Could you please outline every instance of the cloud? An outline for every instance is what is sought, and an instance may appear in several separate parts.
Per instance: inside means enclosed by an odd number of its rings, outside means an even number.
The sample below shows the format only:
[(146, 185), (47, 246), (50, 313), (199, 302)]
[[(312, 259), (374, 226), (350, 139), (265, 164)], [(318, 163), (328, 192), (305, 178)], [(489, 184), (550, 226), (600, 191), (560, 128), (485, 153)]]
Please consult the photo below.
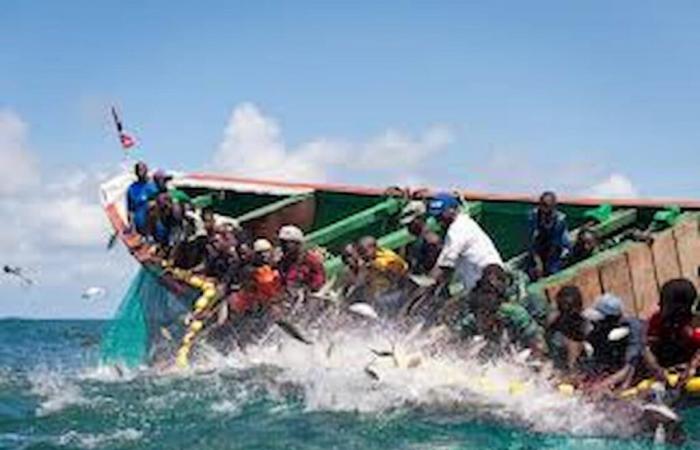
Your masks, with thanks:
[(224, 133), (224, 138), (213, 158), (212, 165), (214, 170), (251, 177), (303, 181), (326, 181), (334, 173), (335, 178), (348, 176), (347, 171), (368, 171), (383, 172), (390, 180), (413, 178), (410, 173), (431, 156), (444, 150), (453, 142), (453, 136), (448, 127), (441, 125), (430, 127), (417, 136), (395, 129), (389, 129), (363, 142), (335, 138), (319, 137), (291, 148), (286, 145), (279, 126), (274, 118), (264, 115), (257, 106), (251, 103), (245, 103), (234, 108)]
[[(30, 297), (44, 297), (65, 306), (64, 314), (57, 308), (51, 309), (51, 314), (66, 315), (80, 315), (91, 314), (80, 303), (79, 294), (86, 285), (104, 285), (114, 288), (125, 283), (135, 264), (124, 251), (116, 255), (106, 253), (105, 245), (109, 232), (108, 223), (99, 203), (98, 188), (107, 175), (104, 171), (79, 169), (68, 171), (53, 170), (42, 173), (40, 162), (27, 147), (28, 127), (15, 112), (5, 110), (0, 113), (0, 220), (2, 230), (0, 234), (0, 253), (3, 264), (19, 265), (29, 271), (38, 283), (32, 290)], [(2, 306), (0, 315), (9, 313), (21, 315), (48, 315), (47, 310), (38, 299), (36, 305), (31, 302)], [(5, 290), (18, 287), (3, 277), (2, 291), (15, 296), (17, 292)], [(76, 301), (55, 298), (57, 290), (62, 293), (72, 292)], [(110, 307), (100, 306), (100, 315), (104, 315)]]
[(606, 178), (592, 186), (584, 191), (584, 194), (596, 198), (635, 198), (639, 196), (638, 190), (629, 178), (619, 173), (613, 173)]
[(434, 154), (443, 150), (453, 142), (452, 132), (446, 126), (434, 126), (429, 128), (418, 137), (414, 137), (399, 130), (390, 129), (371, 139), (365, 144), (359, 145), (359, 151), (356, 158), (349, 161), (355, 167), (361, 169), (392, 169), (398, 166), (412, 169), (417, 167), (422, 162)]
[(16, 194), (37, 185), (39, 172), (36, 157), (28, 150), (27, 138), (28, 126), (17, 114), (9, 110), (0, 110), (0, 196)]
[(573, 159), (561, 159), (555, 160), (534, 158), (527, 153), (511, 149), (507, 150), (491, 150), (485, 163), (475, 168), (474, 172), (477, 177), (474, 183), (477, 189), (491, 192), (532, 194), (547, 190), (553, 190), (563, 194), (605, 198), (632, 198), (640, 196), (637, 189), (628, 177), (610, 168), (603, 162), (578, 156)]

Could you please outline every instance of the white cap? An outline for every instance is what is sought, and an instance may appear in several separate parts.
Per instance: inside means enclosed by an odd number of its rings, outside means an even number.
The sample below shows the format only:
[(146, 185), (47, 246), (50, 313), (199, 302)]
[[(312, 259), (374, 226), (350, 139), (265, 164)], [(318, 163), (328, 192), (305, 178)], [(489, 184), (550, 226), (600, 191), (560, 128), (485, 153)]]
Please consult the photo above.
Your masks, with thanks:
[(426, 216), (427, 208), (424, 202), (419, 200), (413, 200), (406, 205), (401, 212), (399, 221), (401, 225), (406, 225), (408, 224), (418, 217)]
[(301, 229), (294, 225), (286, 225), (281, 227), (279, 231), (278, 238), (283, 241), (292, 241), (302, 243), (304, 242), (304, 235)]
[(253, 250), (256, 252), (263, 252), (268, 251), (272, 249), (272, 244), (266, 239), (263, 238), (255, 240), (255, 241), (253, 245)]

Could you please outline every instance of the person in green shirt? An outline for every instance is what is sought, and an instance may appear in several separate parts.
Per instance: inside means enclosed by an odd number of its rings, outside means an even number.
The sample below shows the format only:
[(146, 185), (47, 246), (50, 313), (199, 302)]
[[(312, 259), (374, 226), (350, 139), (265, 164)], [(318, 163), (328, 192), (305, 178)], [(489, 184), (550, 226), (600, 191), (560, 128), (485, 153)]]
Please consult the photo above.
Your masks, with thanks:
[(212, 206), (214, 202), (214, 194), (208, 194), (192, 197), (182, 190), (169, 183), (172, 179), (174, 177), (162, 170), (157, 170), (152, 177), (159, 193), (167, 192), (173, 201), (184, 205), (188, 205), (195, 209), (199, 210)]
[(543, 328), (533, 317), (525, 306), (516, 300), (507, 298), (510, 284), (509, 274), (499, 265), (491, 264), (484, 268), (482, 276), (467, 298), (465, 309), (462, 319), (462, 335), (479, 335), (485, 338), (491, 344), (485, 349), (488, 355), (496, 355), (502, 351), (503, 335), (507, 336), (508, 342), (522, 348), (528, 348), (536, 355), (543, 355), (546, 351)]

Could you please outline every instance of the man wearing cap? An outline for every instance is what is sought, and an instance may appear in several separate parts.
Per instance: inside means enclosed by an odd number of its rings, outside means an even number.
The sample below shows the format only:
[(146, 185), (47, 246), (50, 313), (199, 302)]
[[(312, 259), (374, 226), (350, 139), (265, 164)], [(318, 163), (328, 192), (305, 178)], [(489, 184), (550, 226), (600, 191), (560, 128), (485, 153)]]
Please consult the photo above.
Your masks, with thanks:
[(593, 386), (594, 391), (601, 391), (612, 390), (618, 387), (624, 389), (630, 385), (637, 369), (643, 360), (645, 346), (643, 325), (640, 320), (624, 316), (621, 301), (617, 296), (607, 293), (601, 296), (594, 305), (583, 312), (583, 317), (592, 323), (592, 328), (588, 335), (587, 340), (593, 348), (592, 358), (588, 361), (587, 368), (590, 375), (599, 380)]
[(285, 225), (279, 229), (278, 237), (282, 253), (278, 266), (287, 287), (305, 288), (311, 291), (318, 291), (324, 284), (326, 280), (325, 275), (325, 270), (319, 257), (314, 253), (304, 250), (304, 235), (301, 229), (293, 225)]
[(464, 212), (460, 211), (461, 202), (451, 194), (443, 193), (437, 195), (431, 199), (428, 205), (428, 214), (438, 220), (447, 229), (443, 247), (431, 272), (431, 276), (439, 281), (446, 281), (454, 273), (466, 292), (470, 291), (481, 277), (483, 269), (490, 264), (503, 266), (503, 262), (499, 253), (490, 237), (486, 233), (469, 215)]
[(427, 274), (435, 264), (442, 248), (442, 240), (438, 234), (431, 230), (426, 221), (426, 217), (427, 209), (425, 203), (421, 201), (411, 201), (404, 210), (403, 216), (401, 220), (401, 225), (406, 225), (409, 233), (415, 237), (415, 241), (409, 244), (406, 248), (405, 255), (410, 268), (413, 274)]

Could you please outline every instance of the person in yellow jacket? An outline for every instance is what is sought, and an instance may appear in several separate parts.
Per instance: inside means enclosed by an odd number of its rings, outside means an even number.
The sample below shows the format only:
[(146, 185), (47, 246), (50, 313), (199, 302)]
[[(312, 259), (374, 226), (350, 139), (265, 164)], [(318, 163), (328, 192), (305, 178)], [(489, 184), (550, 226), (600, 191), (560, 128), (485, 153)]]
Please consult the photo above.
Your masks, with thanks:
[(379, 247), (375, 238), (371, 236), (365, 236), (359, 240), (358, 251), (359, 255), (362, 259), (363, 268), (366, 272), (367, 293), (371, 298), (366, 300), (372, 300), (379, 306), (391, 310), (396, 309), (401, 300), (403, 283), (409, 267), (406, 261), (399, 255), (390, 249)]

